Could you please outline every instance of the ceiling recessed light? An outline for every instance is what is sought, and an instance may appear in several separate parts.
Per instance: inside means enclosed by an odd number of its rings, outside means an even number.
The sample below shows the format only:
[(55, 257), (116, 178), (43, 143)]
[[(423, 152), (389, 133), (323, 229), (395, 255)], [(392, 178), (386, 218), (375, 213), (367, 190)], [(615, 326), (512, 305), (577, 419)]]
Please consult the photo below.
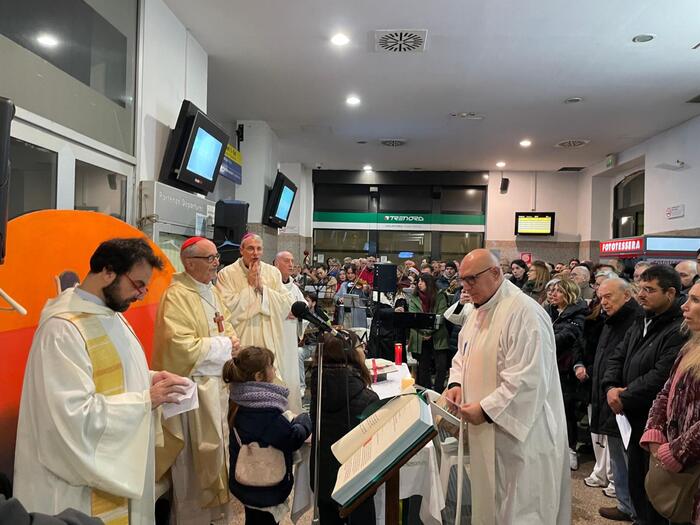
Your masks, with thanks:
[(654, 39), (656, 35), (650, 34), (639, 34), (635, 36), (634, 36), (632, 40), (635, 43), (645, 43), (650, 41)]
[(581, 97), (575, 96), (577, 97), (570, 97), (564, 100), (564, 103), (567, 104), (572, 104), (579, 103), (583, 101), (583, 98)]
[(46, 33), (41, 33), (36, 39), (39, 44), (43, 46), (48, 48), (52, 48), (58, 46), (59, 42), (57, 38), (50, 34)]
[(343, 46), (347, 45), (350, 41), (350, 40), (345, 34), (341, 33), (337, 33), (330, 39), (331, 43), (337, 46)]
[(372, 171), (373, 169), (371, 165), (367, 164), (362, 167), (363, 171), (368, 172)]
[(497, 167), (500, 168), (504, 168), (506, 166), (506, 162), (502, 161), (498, 161), (496, 164)]
[(355, 95), (351, 95), (346, 98), (346, 104), (350, 106), (358, 106), (361, 102), (360, 98)]
[(526, 148), (530, 147), (532, 144), (531, 140), (527, 139), (524, 139), (520, 141), (519, 144), (521, 147)]

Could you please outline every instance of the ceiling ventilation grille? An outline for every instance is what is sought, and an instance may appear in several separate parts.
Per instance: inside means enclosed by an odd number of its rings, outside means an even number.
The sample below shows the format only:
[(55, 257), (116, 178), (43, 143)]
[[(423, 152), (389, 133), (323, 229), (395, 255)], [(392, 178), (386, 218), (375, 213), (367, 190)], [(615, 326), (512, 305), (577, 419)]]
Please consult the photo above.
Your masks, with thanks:
[(403, 29), (396, 29), (392, 30), (378, 30), (374, 31), (374, 46), (375, 52), (390, 53), (417, 53), (424, 52), (426, 48), (427, 34), (427, 30)]
[(573, 149), (580, 148), (587, 145), (591, 141), (587, 139), (566, 139), (568, 140), (563, 140), (555, 144), (555, 147), (559, 148), (568, 149)]
[(380, 143), (385, 146), (388, 147), (394, 148), (399, 147), (405, 145), (406, 141), (405, 139), (396, 138), (394, 139), (384, 139), (380, 140)]
[(579, 172), (583, 170), (585, 168), (583, 167), (562, 167), (558, 170), (556, 171), (561, 172)]

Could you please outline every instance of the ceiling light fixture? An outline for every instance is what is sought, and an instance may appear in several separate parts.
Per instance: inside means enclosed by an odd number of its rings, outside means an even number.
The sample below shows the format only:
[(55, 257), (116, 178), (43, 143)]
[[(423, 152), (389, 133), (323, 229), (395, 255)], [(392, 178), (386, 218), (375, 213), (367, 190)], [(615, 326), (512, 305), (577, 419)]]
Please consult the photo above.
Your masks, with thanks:
[(350, 106), (358, 106), (361, 102), (360, 98), (355, 95), (349, 95), (346, 99), (346, 104)]
[(500, 168), (504, 168), (506, 166), (506, 162), (502, 161), (498, 161), (496, 164), (497, 167)]
[(350, 40), (345, 34), (341, 33), (337, 33), (330, 39), (331, 43), (337, 46), (343, 46), (347, 45), (350, 41)]
[(530, 147), (532, 144), (531, 140), (527, 139), (524, 139), (520, 141), (519, 144), (521, 147), (526, 148)]
[(632, 42), (637, 43), (645, 43), (649, 42), (655, 38), (655, 35), (651, 34), (638, 34), (632, 38)]
[(362, 167), (363, 171), (367, 172), (371, 172), (373, 169), (371, 165), (367, 164)]
[(576, 96), (574, 97), (570, 97), (564, 100), (564, 103), (567, 104), (572, 104), (579, 103), (583, 101), (583, 98), (581, 97)]
[(39, 44), (45, 47), (49, 48), (53, 48), (59, 45), (59, 40), (51, 34), (46, 33), (41, 33), (43, 34), (38, 35), (36, 39)]

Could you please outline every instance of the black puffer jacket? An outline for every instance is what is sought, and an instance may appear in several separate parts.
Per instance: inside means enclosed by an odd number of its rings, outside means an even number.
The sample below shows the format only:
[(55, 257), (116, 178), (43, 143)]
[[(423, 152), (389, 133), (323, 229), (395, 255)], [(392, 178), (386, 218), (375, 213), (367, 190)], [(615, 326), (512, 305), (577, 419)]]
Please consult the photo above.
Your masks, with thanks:
[[(320, 460), (320, 481), (319, 500), (323, 503), (335, 503), (330, 496), (335, 484), (340, 465), (331, 451), (331, 445), (360, 423), (359, 417), (368, 406), (379, 399), (376, 393), (364, 385), (358, 370), (349, 366), (330, 364), (323, 367), (323, 380), (322, 407), (320, 437), (321, 441)], [(312, 371), (311, 392), (311, 418), (314, 425), (316, 420), (317, 367), (313, 367)], [(314, 485), (315, 441), (312, 441), (311, 462), (311, 489)]]
[(582, 337), (585, 318), (588, 312), (586, 301), (580, 300), (575, 303), (569, 304), (560, 314), (555, 305), (548, 305), (546, 309), (552, 320), (555, 339), (557, 360), (560, 376), (565, 376), (570, 379), (573, 374), (573, 370), (575, 351), (578, 340)]
[(605, 318), (596, 349), (592, 367), (586, 371), (591, 379), (591, 410), (590, 430), (594, 433), (620, 437), (619, 431), (614, 414), (607, 403), (607, 396), (602, 387), (603, 378), (608, 366), (609, 358), (623, 339), (630, 328), (637, 318), (643, 316), (643, 310), (634, 299), (630, 299), (612, 316)]
[(668, 378), (672, 366), (680, 349), (688, 338), (679, 332), (683, 317), (677, 301), (665, 312), (652, 318), (648, 326), (646, 336), (644, 334), (645, 317), (637, 318), (609, 359), (602, 386), (604, 392), (613, 387), (623, 387), (627, 389), (620, 395), (624, 412), (635, 430), (644, 429), (649, 411), (655, 398)]

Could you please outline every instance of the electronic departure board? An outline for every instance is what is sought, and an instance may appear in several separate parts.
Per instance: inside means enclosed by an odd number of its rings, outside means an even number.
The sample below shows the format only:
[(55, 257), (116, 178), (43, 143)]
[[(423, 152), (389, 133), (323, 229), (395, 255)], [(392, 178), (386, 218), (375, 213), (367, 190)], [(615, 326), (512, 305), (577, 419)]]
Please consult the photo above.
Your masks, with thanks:
[(554, 230), (555, 212), (515, 212), (515, 235), (529, 235), (554, 236)]

